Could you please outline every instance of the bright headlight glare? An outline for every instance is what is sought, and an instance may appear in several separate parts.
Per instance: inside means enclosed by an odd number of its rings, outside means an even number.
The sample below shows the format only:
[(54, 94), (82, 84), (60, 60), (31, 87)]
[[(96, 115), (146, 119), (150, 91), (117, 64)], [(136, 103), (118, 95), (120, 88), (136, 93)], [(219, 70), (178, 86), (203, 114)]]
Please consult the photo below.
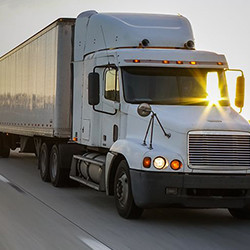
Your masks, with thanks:
[(153, 162), (154, 167), (157, 169), (163, 169), (167, 167), (168, 165), (168, 163), (166, 159), (160, 156), (159, 156), (155, 158)]

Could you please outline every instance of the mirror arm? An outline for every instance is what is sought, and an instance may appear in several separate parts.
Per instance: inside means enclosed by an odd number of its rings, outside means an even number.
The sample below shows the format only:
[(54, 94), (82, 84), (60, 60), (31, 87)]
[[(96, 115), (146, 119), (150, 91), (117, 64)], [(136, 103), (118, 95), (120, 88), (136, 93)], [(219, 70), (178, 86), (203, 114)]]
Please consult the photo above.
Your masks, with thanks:
[(240, 69), (226, 69), (225, 71), (239, 72), (241, 72), (241, 76), (244, 77), (244, 72)]
[(93, 69), (93, 73), (95, 73), (95, 70), (98, 68), (112, 68), (116, 70), (118, 70), (118, 67), (114, 64), (107, 64), (109, 65), (106, 64), (104, 65), (99, 65), (94, 67)]
[(166, 132), (161, 123), (157, 115), (156, 114), (157, 113), (153, 113), (155, 114), (155, 118), (157, 119), (157, 121), (161, 128), (165, 136), (169, 138), (171, 137), (171, 134)]
[(143, 142), (142, 146), (147, 146), (146, 140), (148, 136), (150, 128), (151, 126), (150, 138), (149, 149), (152, 150), (153, 148), (153, 144), (152, 146), (153, 140), (154, 124), (154, 118), (156, 118), (156, 122), (157, 121), (165, 136), (169, 139), (171, 136), (171, 134), (166, 132), (161, 123), (157, 115), (157, 114), (152, 111), (151, 112), (151, 116), (146, 132)]

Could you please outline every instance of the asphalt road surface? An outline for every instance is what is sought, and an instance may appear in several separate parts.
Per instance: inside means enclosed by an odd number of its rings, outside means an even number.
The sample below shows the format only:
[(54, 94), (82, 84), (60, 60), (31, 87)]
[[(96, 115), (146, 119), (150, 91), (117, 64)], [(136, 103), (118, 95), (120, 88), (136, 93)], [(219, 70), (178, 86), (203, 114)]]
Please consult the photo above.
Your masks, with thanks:
[(113, 198), (86, 187), (55, 188), (49, 183), (42, 182), (37, 169), (37, 159), (31, 154), (20, 154), (12, 151), (10, 159), (0, 159), (0, 250), (46, 250), (55, 249), (66, 250), (87, 249), (102, 250), (115, 249), (119, 250), (132, 249), (152, 250), (163, 249), (193, 249), (233, 249), (237, 250), (250, 249), (250, 221), (238, 220), (232, 218), (226, 209), (158, 209), (146, 210), (140, 220), (125, 220), (117, 214), (114, 203)]

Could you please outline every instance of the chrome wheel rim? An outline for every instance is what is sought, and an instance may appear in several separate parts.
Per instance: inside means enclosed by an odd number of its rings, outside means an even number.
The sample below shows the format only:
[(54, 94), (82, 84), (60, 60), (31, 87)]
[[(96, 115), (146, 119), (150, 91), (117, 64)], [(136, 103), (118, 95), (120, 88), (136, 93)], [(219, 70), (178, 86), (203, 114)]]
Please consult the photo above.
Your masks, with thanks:
[(126, 206), (128, 199), (129, 188), (128, 187), (128, 178), (126, 174), (126, 173), (123, 172), (119, 178), (117, 182), (116, 188), (116, 192), (118, 200), (121, 206), (124, 207)]
[(45, 150), (43, 149), (42, 148), (41, 155), (41, 167), (40, 165), (42, 173), (44, 174), (46, 171), (46, 166), (47, 168), (46, 163), (46, 161), (47, 155)]
[(52, 177), (54, 180), (57, 174), (57, 162), (58, 164), (57, 154), (54, 152), (53, 151), (51, 166), (51, 171)]

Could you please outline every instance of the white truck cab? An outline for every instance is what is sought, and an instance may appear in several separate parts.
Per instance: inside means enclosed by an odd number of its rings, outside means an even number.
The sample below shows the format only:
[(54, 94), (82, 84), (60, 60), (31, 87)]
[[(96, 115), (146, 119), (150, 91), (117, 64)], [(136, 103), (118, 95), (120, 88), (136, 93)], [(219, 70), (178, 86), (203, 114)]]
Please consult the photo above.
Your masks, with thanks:
[[(234, 216), (249, 216), (250, 194), (250, 125), (230, 105), (225, 72), (229, 68), (224, 56), (215, 53), (195, 50), (192, 29), (187, 19), (182, 16), (131, 14), (101, 14), (91, 11), (80, 14), (77, 19), (75, 37), (73, 135), (80, 144), (101, 148), (105, 151), (102, 166), (99, 170), (103, 186), (98, 188), (115, 197), (118, 211), (124, 218), (139, 217), (143, 208), (162, 206), (201, 207), (227, 207)], [(83, 183), (88, 184), (86, 180), (86, 164), (80, 164), (88, 158), (88, 154), (81, 159), (78, 155), (72, 165), (75, 170), (71, 178), (78, 180), (80, 175), (84, 179)], [(237, 96), (238, 104), (242, 109), (244, 96), (241, 91)], [(238, 88), (244, 88), (243, 73), (238, 79)], [(94, 157), (101, 157), (96, 153)]]

